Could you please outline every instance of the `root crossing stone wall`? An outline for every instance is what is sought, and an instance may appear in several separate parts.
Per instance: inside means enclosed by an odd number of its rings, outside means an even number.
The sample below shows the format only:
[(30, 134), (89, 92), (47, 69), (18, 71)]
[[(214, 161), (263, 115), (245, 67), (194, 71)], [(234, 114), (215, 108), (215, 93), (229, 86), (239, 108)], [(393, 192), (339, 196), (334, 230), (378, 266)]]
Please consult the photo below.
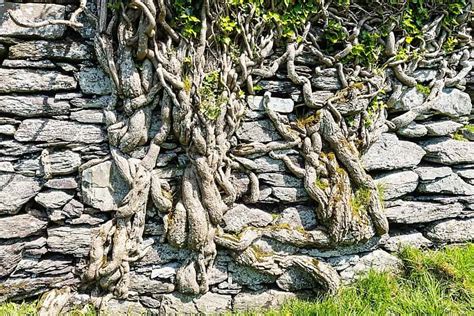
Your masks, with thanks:
[[(72, 305), (87, 302), (95, 296), (82, 280), (94, 235), (109, 222), (130, 188), (116, 171), (109, 150), (103, 112), (111, 91), (109, 79), (96, 63), (93, 46), (94, 21), (86, 16), (79, 18), (86, 25), (78, 32), (58, 24), (36, 29), (17, 26), (8, 16), (0, 17), (0, 301), (33, 298), (52, 289), (69, 287), (79, 292), (70, 299)], [(329, 250), (313, 247), (307, 234), (319, 225), (314, 212), (314, 202), (308, 197), (301, 180), (290, 173), (283, 161), (274, 159), (267, 154), (255, 155), (248, 161), (259, 181), (260, 195), (256, 203), (245, 203), (243, 198), (251, 180), (243, 173), (231, 178), (241, 198), (224, 214), (222, 225), (223, 231), (238, 234), (248, 227), (262, 228), (265, 232), (251, 246), (264, 259), (267, 254), (286, 256), (298, 254), (326, 262), (335, 268), (344, 282), (349, 282), (368, 269), (398, 270), (401, 262), (392, 254), (403, 246), (428, 247), (472, 241), (474, 237), (474, 138), (472, 100), (473, 72), (467, 77), (467, 91), (447, 87), (433, 106), (431, 114), (421, 116), (408, 126), (392, 133), (384, 132), (363, 156), (362, 161), (381, 189), (390, 226), (390, 234), (372, 239), (363, 244)], [(153, 313), (210, 313), (272, 307), (292, 297), (310, 297), (319, 285), (302, 269), (289, 269), (282, 274), (268, 273), (240, 265), (224, 250), (219, 252), (209, 277), (210, 291), (203, 295), (187, 295), (176, 292), (176, 273), (190, 255), (187, 250), (174, 248), (165, 241), (163, 216), (150, 203), (146, 215), (144, 239), (154, 243), (144, 257), (131, 266), (130, 292), (127, 300), (110, 299), (107, 308), (118, 313), (147, 311)], [(249, 96), (244, 119), (235, 134), (239, 143), (279, 141), (281, 137), (263, 110), (263, 96)], [(294, 120), (301, 102), (301, 92), (279, 74), (259, 82), (263, 92), (269, 91), (273, 93), (269, 106), (283, 117)], [(187, 160), (185, 153), (171, 136), (162, 146), (154, 172), (175, 187), (179, 185)], [(6, 4), (29, 19), (66, 19), (73, 9), (67, 4)], [(323, 99), (331, 97), (341, 87), (335, 69), (329, 68), (313, 78), (315, 93)], [(409, 110), (423, 102), (424, 96), (417, 88), (404, 88), (398, 102), (388, 109), (389, 115)], [(418, 69), (414, 75), (419, 82), (426, 83), (436, 77), (436, 69)], [(297, 66), (310, 72), (314, 66), (311, 56), (297, 59)], [(287, 150), (288, 157), (297, 165), (302, 163), (298, 151)], [(131, 153), (132, 157), (142, 159), (147, 149), (143, 146)], [(160, 120), (153, 120), (149, 131), (151, 139), (160, 126)], [(95, 13), (94, 4), (88, 4), (90, 12)]]

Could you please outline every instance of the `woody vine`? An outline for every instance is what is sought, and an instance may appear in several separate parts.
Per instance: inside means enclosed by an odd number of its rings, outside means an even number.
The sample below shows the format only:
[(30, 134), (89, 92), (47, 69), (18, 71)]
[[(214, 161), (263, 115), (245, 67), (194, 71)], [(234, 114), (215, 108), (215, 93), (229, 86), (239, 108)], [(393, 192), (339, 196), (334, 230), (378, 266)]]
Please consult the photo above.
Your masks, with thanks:
[[(388, 233), (388, 227), (379, 193), (371, 177), (363, 168), (360, 157), (382, 132), (406, 127), (419, 115), (428, 113), (442, 89), (452, 87), (463, 89), (465, 77), (472, 69), (470, 52), (473, 46), (470, 27), (472, 4), (462, 0), (394, 0), (338, 1), (210, 0), (135, 0), (113, 1), (99, 0), (95, 49), (98, 61), (111, 80), (113, 88), (111, 101), (104, 110), (111, 154), (115, 165), (130, 189), (111, 221), (102, 226), (92, 245), (89, 265), (83, 279), (119, 297), (128, 297), (130, 264), (144, 256), (151, 245), (142, 240), (147, 206), (153, 205), (164, 219), (167, 242), (175, 247), (190, 249), (193, 255), (178, 269), (176, 281), (179, 292), (197, 294), (209, 291), (208, 273), (220, 248), (230, 250), (236, 262), (278, 277), (291, 267), (306, 270), (326, 291), (335, 292), (340, 284), (338, 273), (329, 265), (304, 255), (279, 255), (259, 252), (252, 244), (263, 236), (301, 247), (328, 249), (364, 242), (374, 236)], [(221, 227), (223, 214), (239, 201), (251, 204), (259, 200), (259, 185), (250, 156), (265, 155), (284, 162), (289, 172), (303, 180), (305, 189), (314, 203), (314, 211), (321, 226), (311, 231), (286, 227), (247, 228), (238, 235), (226, 234)], [(264, 94), (263, 107), (283, 141), (238, 143), (234, 135), (246, 110), (246, 95)], [(279, 70), (301, 91), (303, 113), (297, 121), (291, 121), (272, 110), (270, 93), (257, 88), (259, 80), (275, 76)], [(173, 187), (155, 171), (162, 144), (171, 137), (184, 148), (189, 161), (179, 186)], [(323, 100), (315, 97), (311, 80), (296, 64), (302, 55), (311, 57), (320, 65), (313, 70), (313, 81), (325, 68), (334, 68), (342, 88), (332, 96)], [(415, 87), (426, 95), (424, 103), (388, 120), (386, 109), (398, 101), (405, 87)], [(10, 14), (19, 25), (41, 27), (50, 24), (65, 24), (73, 28), (83, 27), (76, 17), (87, 12), (86, 0), (82, 0), (69, 20), (32, 23)], [(412, 75), (419, 66), (437, 69), (437, 76), (427, 85), (422, 84)], [(248, 191), (241, 197), (233, 182), (235, 171), (247, 174), (249, 181)], [(297, 165), (285, 152), (286, 148), (298, 151), (305, 163)], [(162, 126), (153, 138), (148, 137), (151, 121), (159, 119)], [(147, 151), (143, 158), (132, 158), (131, 153), (140, 146), (146, 146)], [(342, 111), (350, 103), (352, 111)]]

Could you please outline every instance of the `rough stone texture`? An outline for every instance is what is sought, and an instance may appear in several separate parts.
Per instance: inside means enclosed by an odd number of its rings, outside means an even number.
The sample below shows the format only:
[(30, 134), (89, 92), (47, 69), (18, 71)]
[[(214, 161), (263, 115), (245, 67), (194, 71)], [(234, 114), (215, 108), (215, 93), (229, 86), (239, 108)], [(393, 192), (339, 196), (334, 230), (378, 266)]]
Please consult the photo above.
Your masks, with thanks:
[(25, 42), (14, 45), (9, 48), (9, 58), (14, 59), (41, 59), (45, 58), (52, 59), (58, 59), (72, 61), (89, 60), (92, 56), (92, 48), (88, 45), (83, 44), (76, 42), (59, 42), (37, 41), (32, 41), (30, 42)]
[(423, 125), (426, 127), (427, 131), (427, 135), (432, 136), (446, 136), (451, 134), (455, 132), (464, 125), (450, 120), (446, 121), (431, 122)]
[(0, 218), (0, 239), (22, 238), (37, 234), (38, 233), (45, 229), (47, 225), (47, 221), (38, 218), (28, 214), (19, 215), (8, 217)]
[(268, 142), (282, 139), (281, 137), (275, 128), (270, 120), (259, 120), (261, 121), (247, 122), (243, 122), (241, 126), (236, 133), (237, 137), (242, 141), (247, 142)]
[(103, 111), (99, 110), (82, 110), (80, 111), (72, 112), (70, 116), (71, 119), (82, 123), (89, 123), (100, 124), (104, 123), (104, 116)]
[(7, 214), (15, 214), (19, 211), (20, 207), (37, 194), (41, 188), (41, 184), (40, 180), (36, 178), (23, 176), (23, 175), (7, 173), (0, 173), (0, 215)]
[(397, 201), (398, 206), (386, 208), (385, 213), (390, 222), (401, 224), (411, 224), (431, 222), (442, 219), (457, 217), (463, 212), (463, 205), (459, 203), (445, 205), (436, 203), (423, 202), (407, 201)]
[(444, 115), (451, 117), (456, 117), (465, 116), (471, 114), (472, 106), (470, 98), (468, 94), (458, 89), (443, 89), (443, 90), (439, 97), (435, 99), (432, 106), (432, 110), (436, 111), (436, 113)]
[(69, 114), (69, 109), (70, 107), (68, 102), (57, 102), (52, 98), (45, 96), (26, 96), (0, 95), (0, 113), (2, 113), (24, 117), (34, 117), (39, 116), (43, 117), (48, 116)]
[[(12, 9), (15, 16), (20, 18), (24, 21), (30, 21), (34, 22), (39, 21), (57, 19), (65, 19), (65, 7), (60, 5), (50, 4), (35, 4), (31, 3), (25, 4), (11, 3), (7, 2), (3, 5), (5, 10)], [(64, 25), (51, 25), (40, 28), (26, 28), (18, 25), (5, 13), (0, 22), (0, 36), (38, 37), (48, 39), (53, 39), (61, 37), (63, 35), (66, 28)]]
[(474, 142), (458, 141), (450, 138), (444, 137), (439, 138), (435, 138), (422, 142), (421, 141), (421, 145), (427, 153), (424, 159), (430, 161), (447, 165), (452, 165), (464, 163), (474, 163)]
[(443, 178), (450, 175), (452, 171), (450, 167), (419, 167), (414, 170), (419, 176), (420, 180), (424, 181), (433, 180), (440, 178)]
[(83, 171), (82, 176), (82, 195), (84, 203), (104, 211), (116, 210), (119, 204), (128, 192), (128, 186), (120, 176), (110, 160), (96, 165)]
[(341, 277), (343, 281), (348, 282), (352, 281), (370, 270), (374, 270), (380, 272), (385, 271), (392, 272), (396, 273), (401, 271), (402, 267), (402, 261), (397, 257), (386, 252), (382, 250), (378, 249), (366, 255), (362, 256), (358, 262), (353, 266), (348, 268), (341, 272)]
[(78, 71), (77, 77), (81, 91), (85, 94), (92, 94), (105, 95), (111, 93), (111, 85), (109, 77), (99, 68), (83, 68), (79, 73)]
[(385, 243), (383, 247), (387, 250), (393, 252), (401, 251), (404, 247), (409, 246), (417, 248), (427, 248), (433, 245), (431, 241), (423, 236), (423, 234), (415, 230), (413, 231), (396, 233), (391, 235), (391, 236)]
[(169, 293), (174, 292), (175, 288), (174, 284), (151, 279), (145, 275), (141, 275), (134, 273), (130, 277), (131, 286), (130, 289), (139, 293), (139, 294), (143, 294), (147, 293), (150, 294)]
[[(94, 21), (85, 15), (79, 15), (84, 28), (66, 33), (63, 26), (46, 27), (8, 38), (0, 34), (0, 182), (0, 300), (31, 298), (52, 288), (69, 284), (76, 288), (86, 263), (93, 235), (97, 233), (101, 225), (112, 219), (116, 209), (128, 191), (127, 186), (111, 162), (103, 111), (112, 101), (110, 80), (97, 65), (93, 51)], [(472, 240), (472, 218), (474, 214), (474, 196), (470, 190), (474, 183), (474, 163), (469, 165), (472, 143), (457, 143), (444, 136), (460, 133), (469, 140), (474, 138), (468, 133), (473, 117), (465, 94), (459, 90), (445, 90), (431, 112), (418, 116), (414, 122), (399, 131), (386, 132), (364, 157), (368, 169), (385, 193), (385, 207), (391, 223), (389, 235), (377, 236), (359, 244), (326, 249), (308, 245), (308, 240), (320, 236), (321, 223), (316, 219), (314, 202), (309, 199), (301, 180), (293, 176), (282, 161), (273, 159), (267, 154), (230, 158), (250, 164), (248, 170), (235, 170), (230, 180), (236, 187), (237, 200), (225, 214), (220, 226), (238, 236), (246, 226), (265, 233), (251, 246), (260, 260), (270, 253), (276, 256), (305, 255), (330, 263), (348, 282), (371, 267), (397, 270), (398, 261), (382, 250), (397, 251), (402, 246), (429, 247), (447, 243)], [(291, 267), (286, 271), (276, 269), (265, 260), (259, 262), (263, 271), (237, 263), (233, 253), (221, 248), (208, 275), (209, 292), (204, 295), (183, 295), (176, 292), (176, 270), (195, 255), (188, 250), (175, 248), (166, 243), (165, 229), (166, 219), (149, 201), (143, 239), (153, 244), (143, 258), (131, 265), (131, 289), (128, 301), (113, 299), (109, 302), (109, 313), (122, 315), (147, 313), (152, 315), (224, 313), (229, 309), (249, 309), (273, 307), (298, 293), (319, 290), (319, 283), (299, 268)], [(274, 76), (256, 83), (273, 94), (269, 106), (284, 119), (293, 122), (303, 115), (301, 87), (291, 83), (283, 67)], [(249, 96), (242, 125), (230, 143), (282, 140), (264, 110), (261, 96)], [(311, 79), (313, 86), (312, 97), (323, 105), (341, 87), (335, 68), (319, 69), (316, 56), (304, 52), (296, 57), (295, 70)], [(178, 196), (184, 167), (191, 162), (171, 135), (162, 145), (154, 173), (167, 181)], [(422, 103), (426, 97), (415, 88), (406, 90), (400, 102), (387, 110), (390, 119)], [(333, 103), (343, 116), (354, 115), (371, 100), (365, 98), (348, 101), (340, 100)], [(433, 156), (449, 151), (449, 168), (430, 158), (422, 159), (425, 153), (420, 147), (436, 145), (439, 139), (448, 140), (448, 148), (426, 150)], [(247, 205), (250, 169), (259, 178), (260, 196), (256, 203)], [(299, 167), (304, 168), (300, 146), (275, 152), (286, 154)], [(412, 74), (425, 85), (437, 75), (433, 69), (423, 69)], [(159, 108), (155, 108), (148, 134), (150, 140), (160, 129)], [(136, 160), (145, 156), (148, 147), (142, 146), (129, 155)], [(75, 7), (50, 6), (67, 18)], [(74, 295), (74, 301), (86, 303), (90, 295)], [(49, 5), (7, 4), (11, 6), (45, 8)], [(96, 3), (88, 1), (87, 7), (93, 15), (97, 13)], [(50, 31), (53, 27), (61, 31), (62, 38)], [(84, 41), (68, 39), (70, 34)], [(24, 19), (34, 13), (25, 11)], [(25, 28), (9, 25), (18, 31)], [(59, 37), (46, 42), (48, 36)], [(0, 20), (0, 33), (5, 29)]]
[(315, 227), (317, 222), (314, 207), (310, 207), (302, 205), (297, 206), (284, 209), (280, 216), (276, 219), (275, 224), (286, 224), (294, 228), (299, 228), (303, 227), (305, 230), (309, 230)]
[(50, 209), (58, 208), (62, 207), (72, 199), (74, 195), (72, 194), (68, 194), (67, 192), (58, 190), (49, 190), (47, 191), (38, 193), (35, 198), (35, 201), (46, 208), (52, 208)]
[(35, 92), (51, 91), (72, 90), (76, 89), (77, 83), (74, 77), (66, 75), (56, 71), (46, 70), (42, 70), (14, 69), (0, 68), (0, 78), (3, 78), (0, 82), (0, 93), (26, 92), (30, 93)]
[(226, 212), (223, 218), (225, 224), (224, 229), (230, 232), (239, 232), (246, 226), (262, 227), (268, 225), (272, 220), (272, 215), (258, 209), (249, 208), (242, 204), (239, 204)]
[(281, 290), (288, 291), (297, 291), (307, 289), (314, 289), (315, 285), (314, 280), (311, 275), (306, 272), (296, 268), (291, 268), (285, 272), (277, 279), (276, 283)]
[(7, 276), (15, 270), (17, 264), (21, 261), (22, 257), (22, 253), (24, 248), (24, 243), (16, 243), (12, 244), (0, 244), (0, 278)]
[(377, 185), (379, 185), (382, 191), (384, 200), (387, 200), (396, 198), (412, 192), (417, 188), (418, 182), (418, 176), (415, 172), (411, 171), (402, 171), (400, 172), (397, 171), (393, 172), (385, 173), (377, 175), (374, 179)]
[(432, 182), (424, 183), (420, 184), (417, 190), (423, 193), (435, 193), (461, 195), (474, 195), (474, 186), (471, 185), (463, 181), (458, 175), (454, 173), (450, 175)]
[(421, 160), (425, 153), (425, 152), (421, 147), (414, 143), (398, 140), (396, 135), (386, 133), (381, 135), (380, 139), (375, 143), (370, 148), (362, 157), (362, 162), (367, 170), (389, 170), (412, 167), (417, 165)]
[[(280, 113), (291, 113), (294, 108), (294, 101), (291, 99), (287, 99), (272, 97), (268, 105), (270, 109)], [(263, 96), (249, 96), (247, 100), (250, 107), (250, 109), (257, 111), (265, 111), (263, 104)]]
[(458, 220), (454, 219), (446, 221), (436, 223), (429, 227), (426, 231), (427, 237), (434, 241), (445, 243), (469, 242), (474, 240), (474, 217), (466, 220)]
[(327, 90), (331, 91), (334, 90), (338, 90), (342, 88), (342, 86), (337, 75), (336, 69), (334, 68), (327, 68), (314, 75), (311, 79), (311, 83), (313, 87), (317, 90)]
[(273, 187), (275, 188), (272, 188), (272, 195), (278, 200), (284, 202), (292, 203), (299, 202), (308, 201), (309, 197), (307, 193), (304, 188), (301, 187), (297, 188), (277, 187)]
[(92, 240), (91, 237), (93, 233), (96, 233), (96, 229), (86, 226), (60, 226), (58, 227), (48, 228), (47, 233), (48, 236), (47, 241), (48, 250), (55, 253), (70, 254), (79, 257), (84, 257), (88, 255)]
[[(67, 175), (76, 172), (81, 163), (81, 157), (78, 153), (68, 150), (64, 150), (66, 151), (61, 151), (53, 152), (47, 156), (47, 158), (42, 160), (43, 165), (50, 169), (50, 173), (55, 176), (58, 175)], [(61, 188), (66, 189), (65, 186)]]
[(195, 305), (193, 301), (194, 297), (192, 296), (183, 295), (178, 293), (171, 294), (165, 294), (158, 296), (154, 296), (159, 299), (161, 303), (159, 310), (160, 314), (165, 315), (177, 315), (181, 314), (188, 315), (197, 314), (197, 310)]
[(112, 298), (105, 304), (107, 305), (103, 307), (102, 311), (105, 315), (126, 316), (139, 316), (143, 315), (147, 313), (147, 310), (140, 303), (132, 301), (119, 300)]
[(258, 175), (259, 180), (263, 183), (265, 183), (273, 187), (303, 187), (303, 181), (293, 176), (283, 174), (279, 173), (262, 173)]
[(426, 135), (427, 135), (428, 131), (426, 127), (426, 126), (412, 122), (407, 126), (397, 130), (397, 134), (406, 137), (413, 138), (422, 137)]
[(222, 295), (214, 293), (209, 292), (195, 299), (194, 300), (195, 305), (198, 312), (204, 314), (214, 314), (223, 313), (227, 311), (231, 308), (232, 298), (230, 295)]
[(272, 290), (267, 291), (262, 291), (251, 293), (240, 293), (235, 296), (233, 306), (234, 310), (239, 311), (253, 311), (263, 309), (272, 309), (276, 308), (284, 303), (289, 300), (297, 298), (296, 294), (287, 292)]
[(50, 142), (59, 141), (78, 142), (90, 144), (104, 142), (106, 138), (104, 130), (99, 126), (83, 124), (67, 121), (48, 119), (27, 119), (22, 122), (15, 134), (15, 140), (22, 142)]
[(48, 60), (23, 60), (5, 59), (2, 63), (2, 67), (11, 68), (31, 68), (50, 69), (54, 69), (57, 67), (56, 66), (52, 61)]
[(396, 111), (407, 111), (424, 103), (425, 95), (420, 92), (414, 87), (415, 88), (410, 88), (404, 91), (399, 101), (394, 104), (393, 108), (389, 109), (391, 110)]

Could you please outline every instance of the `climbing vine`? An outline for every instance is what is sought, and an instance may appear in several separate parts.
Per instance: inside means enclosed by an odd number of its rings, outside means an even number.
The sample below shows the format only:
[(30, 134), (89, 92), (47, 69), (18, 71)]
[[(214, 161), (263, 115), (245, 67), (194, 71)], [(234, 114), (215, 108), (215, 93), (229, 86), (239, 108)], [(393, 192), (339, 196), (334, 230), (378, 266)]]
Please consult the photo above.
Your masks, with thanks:
[[(140, 259), (151, 245), (142, 240), (147, 205), (151, 202), (165, 222), (167, 242), (176, 247), (190, 249), (192, 254), (177, 272), (176, 281), (179, 292), (196, 294), (208, 291), (208, 273), (220, 248), (229, 249), (237, 262), (273, 275), (280, 275), (292, 266), (304, 270), (328, 291), (335, 291), (339, 285), (338, 273), (330, 266), (305, 255), (276, 256), (270, 253), (263, 254), (252, 244), (263, 236), (302, 247), (330, 248), (364, 242), (373, 236), (388, 233), (388, 223), (384, 215), (379, 191), (371, 177), (363, 168), (360, 157), (382, 132), (404, 127), (429, 110), (443, 87), (463, 87), (464, 78), (473, 67), (469, 61), (472, 42), (469, 26), (471, 4), (461, 0), (367, 0), (363, 1), (261, 0), (200, 0), (128, 0), (107, 3), (101, 0), (95, 44), (97, 58), (113, 84), (112, 97), (105, 111), (110, 148), (114, 163), (130, 188), (111, 222), (105, 223), (94, 240), (85, 279), (118, 296), (126, 297), (128, 292), (130, 263)], [(237, 202), (256, 203), (260, 197), (258, 180), (250, 155), (266, 155), (284, 162), (288, 170), (303, 181), (305, 189), (312, 200), (320, 226), (310, 231), (280, 226), (246, 229), (238, 235), (226, 234), (221, 227), (222, 215)], [(266, 143), (236, 143), (234, 135), (246, 108), (244, 95), (263, 94), (263, 105), (266, 113), (283, 140)], [(293, 122), (285, 119), (270, 107), (271, 94), (259, 85), (259, 80), (275, 76), (281, 69), (301, 93), (306, 113)], [(179, 186), (172, 186), (154, 170), (160, 157), (160, 147), (171, 136), (184, 148), (189, 160)], [(315, 80), (327, 69), (336, 72), (340, 89), (324, 100), (316, 98), (313, 82), (297, 66), (297, 58), (308, 55), (317, 66), (313, 71)], [(425, 103), (387, 121), (386, 108), (393, 105), (406, 87), (416, 88), (425, 95)], [(62, 23), (77, 28), (82, 26), (76, 19), (85, 7), (85, 0), (69, 20), (29, 23), (12, 16), (18, 24), (39, 27), (52, 23)], [(439, 74), (425, 87), (412, 75), (419, 66), (436, 68)], [(241, 198), (232, 180), (234, 172), (245, 173), (249, 181), (248, 191)], [(303, 165), (298, 165), (286, 155), (284, 149), (295, 149), (303, 159)], [(148, 137), (151, 120), (160, 119), (160, 129), (152, 138)], [(147, 152), (140, 160), (131, 154), (140, 146), (146, 146)], [(343, 111), (349, 105), (354, 108)]]

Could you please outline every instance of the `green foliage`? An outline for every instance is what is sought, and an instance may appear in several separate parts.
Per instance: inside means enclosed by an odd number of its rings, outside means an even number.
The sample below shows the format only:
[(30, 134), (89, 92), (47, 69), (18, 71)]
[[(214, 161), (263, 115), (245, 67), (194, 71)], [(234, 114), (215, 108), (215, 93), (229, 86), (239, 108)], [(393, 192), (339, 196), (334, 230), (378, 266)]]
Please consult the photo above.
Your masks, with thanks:
[(113, 11), (116, 11), (120, 9), (122, 2), (121, 0), (112, 0), (107, 3), (107, 8)]
[(466, 142), (470, 140), (466, 139), (462, 133), (463, 132), (458, 131), (452, 135), (452, 137), (454, 140), (461, 141), (466, 141)]
[(175, 17), (173, 21), (172, 25), (178, 29), (182, 35), (186, 38), (196, 38), (199, 32), (201, 27), (200, 20), (197, 16), (199, 15), (195, 10), (192, 0), (174, 0), (174, 8), (177, 10), (173, 16)]
[(464, 126), (463, 129), (472, 133), (474, 133), (474, 124), (471, 124)]
[(455, 48), (458, 43), (458, 41), (456, 38), (452, 37), (448, 37), (446, 41), (444, 42), (443, 47), (444, 51), (448, 53), (449, 53), (453, 52)]
[(376, 118), (379, 112), (385, 108), (386, 106), (385, 102), (379, 100), (379, 98), (377, 94), (371, 101), (367, 109), (367, 114), (364, 118), (364, 124), (367, 128), (371, 126)]
[(363, 213), (366, 209), (370, 202), (370, 198), (371, 194), (370, 190), (367, 188), (361, 187), (355, 192), (351, 198), (350, 203), (351, 208), (354, 214), (359, 214)]
[(329, 188), (329, 184), (325, 181), (321, 179), (317, 179), (315, 182), (315, 185), (322, 190), (324, 190), (328, 188)]
[(344, 62), (350, 62), (352, 61), (357, 64), (361, 64), (372, 69), (378, 64), (383, 50), (383, 45), (377, 41), (381, 38), (382, 34), (377, 32), (370, 32), (365, 30), (361, 32), (359, 40), (359, 44), (353, 46), (351, 53), (345, 58)]
[(322, 37), (328, 41), (329, 43), (334, 44), (341, 42), (347, 38), (347, 35), (343, 28), (342, 24), (334, 19), (330, 19), (326, 28), (325, 29)]
[(24, 302), (20, 304), (12, 303), (4, 303), (0, 304), (0, 315), (11, 316), (37, 315), (36, 306), (36, 302), (30, 303), (26, 303)]
[(422, 84), (418, 83), (416, 86), (416, 90), (425, 95), (426, 96), (427, 96), (431, 93), (431, 89), (429, 87), (425, 86)]
[(279, 34), (284, 38), (296, 38), (296, 36), (304, 27), (310, 16), (318, 11), (318, 6), (315, 1), (307, 0), (283, 0), (282, 2), (283, 6), (280, 6), (276, 11), (266, 10), (263, 16), (265, 21), (272, 23), (278, 28), (281, 28), (282, 34)]
[(201, 99), (200, 108), (201, 112), (205, 114), (208, 119), (212, 120), (216, 120), (219, 116), (221, 112), (221, 105), (226, 102), (221, 96), (219, 83), (220, 77), (218, 70), (207, 73), (206, 75), (205, 75), (200, 89), (199, 90), (199, 95)]
[(353, 284), (340, 290), (336, 295), (328, 296), (321, 296), (311, 301), (297, 300), (290, 301), (278, 310), (257, 312), (248, 312), (240, 315), (279, 315), (305, 316), (309, 315), (322, 316), (371, 316), (394, 315), (473, 315), (474, 309), (472, 302), (474, 298), (474, 245), (471, 244), (463, 247), (448, 247), (442, 250), (421, 251), (413, 248), (405, 248), (400, 255), (405, 266), (405, 274), (399, 277), (389, 273), (382, 273), (371, 271)]

